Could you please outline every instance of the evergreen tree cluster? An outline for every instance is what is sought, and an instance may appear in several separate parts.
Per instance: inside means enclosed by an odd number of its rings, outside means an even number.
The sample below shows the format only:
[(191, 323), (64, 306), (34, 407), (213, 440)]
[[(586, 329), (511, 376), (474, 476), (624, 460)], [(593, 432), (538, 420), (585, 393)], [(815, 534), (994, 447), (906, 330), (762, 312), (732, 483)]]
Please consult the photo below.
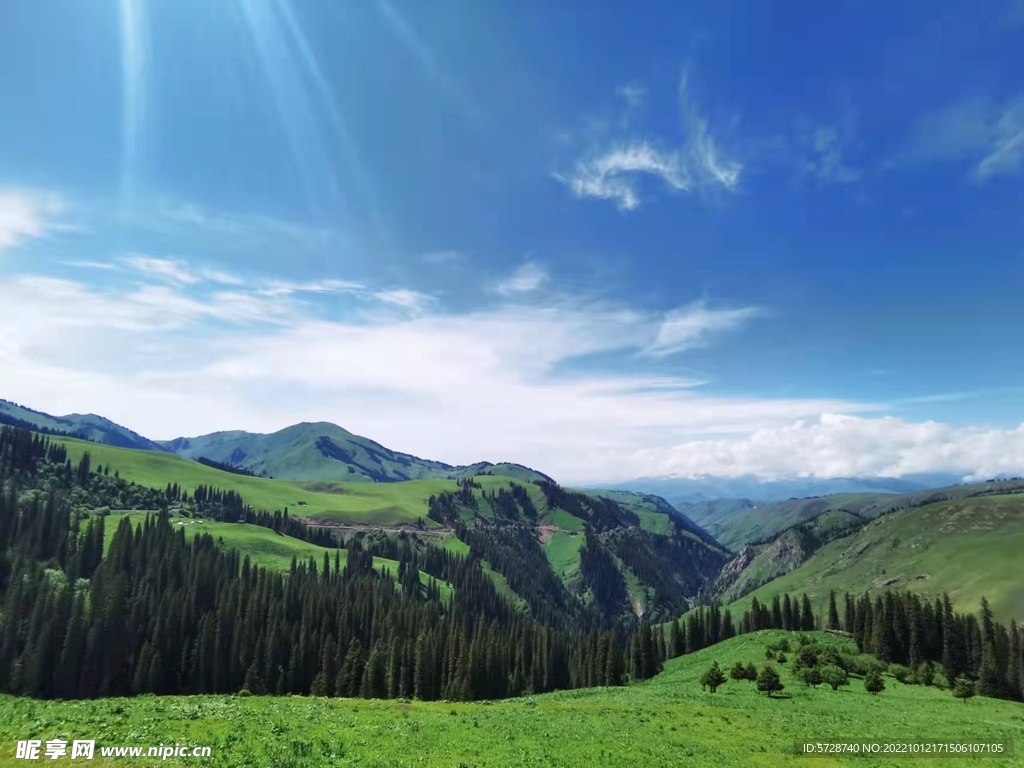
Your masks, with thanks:
[(256, 473), (242, 467), (229, 463), (216, 461), (204, 456), (200, 456), (195, 460), (199, 463), (212, 468), (234, 474), (252, 477), (259, 477)]
[(554, 482), (542, 480), (537, 480), (533, 483), (542, 489), (550, 509), (561, 509), (576, 517), (589, 523), (595, 530), (599, 532), (621, 527), (639, 526), (640, 522), (636, 514), (611, 499), (591, 496), (579, 492), (567, 490)]
[[(122, 519), (104, 558), (105, 517), (77, 513), (70, 502), (82, 482), (97, 495), (124, 482), (98, 467), (93, 471), (88, 453), (72, 468), (62, 445), (23, 430), (3, 429), (0, 438), (0, 691), (40, 697), (81, 698), (144, 693), (189, 694), (248, 690), (253, 693), (469, 699), (494, 698), (588, 685), (621, 684), (628, 673), (619, 634), (547, 626), (510, 608), (476, 559), (457, 556), (438, 547), (420, 547), (413, 536), (380, 537), (374, 544), (398, 559), (397, 575), (373, 571), (373, 556), (356, 536), (349, 542), (344, 566), (338, 549), (319, 564), (294, 562), (287, 575), (254, 567), (234, 551), (224, 552), (208, 534), (189, 539), (169, 524), (168, 503), (216, 505), (232, 514), (251, 513), (238, 496), (203, 487), (190, 498), (175, 483), (163, 490), (147, 489), (166, 509), (133, 529), (130, 517)], [(284, 530), (297, 523), (284, 513), (261, 518), (266, 525)], [(454, 598), (442, 602), (438, 579), (451, 584)]]
[[(983, 598), (979, 615), (955, 612), (947, 594), (932, 601), (910, 592), (888, 591), (873, 598), (866, 593), (858, 597), (848, 594), (843, 597), (844, 610), (842, 622), (834, 592), (829, 599), (827, 629), (844, 632), (852, 637), (861, 653), (872, 655), (904, 681), (930, 683), (935, 665), (941, 665), (948, 686), (953, 689), (960, 678), (975, 684), (979, 695), (1024, 701), (1024, 655), (1020, 628), (1014, 621), (1007, 626), (995, 621), (987, 600)], [(741, 634), (764, 629), (811, 630), (821, 628), (806, 593), (798, 601), (786, 593), (781, 600), (775, 595), (770, 608), (755, 599), (740, 621)]]
[[(16, 694), (70, 699), (145, 693), (188, 694), (247, 691), (254, 693), (467, 700), (535, 693), (580, 685), (621, 683), (625, 665), (615, 633), (581, 634), (550, 628), (519, 615), (488, 617), (484, 611), (471, 612), (471, 590), (455, 585), (459, 599), (449, 607), (437, 600), (436, 583), (423, 588), (415, 565), (401, 564), (398, 579), (372, 571), (372, 556), (352, 541), (344, 567), (337, 552), (333, 563), (293, 563), (289, 574), (268, 571), (217, 547), (209, 534), (187, 540), (183, 530), (174, 531), (165, 512), (133, 529), (128, 517), (121, 520), (106, 557), (84, 578), (90, 568), (72, 567), (72, 552), (83, 552), (97, 537), (95, 523), (75, 539), (83, 541), (46, 565), (22, 554), (21, 541), (39, 539), (50, 522), (45, 514), (30, 515), (3, 552), (8, 566), (0, 615), (0, 690)], [(68, 541), (68, 531), (60, 527), (56, 540)]]
[(587, 526), (584, 533), (585, 541), (580, 550), (580, 573), (584, 589), (589, 589), (593, 596), (592, 605), (601, 615), (606, 623), (611, 624), (629, 610), (627, 583), (614, 558), (591, 527)]

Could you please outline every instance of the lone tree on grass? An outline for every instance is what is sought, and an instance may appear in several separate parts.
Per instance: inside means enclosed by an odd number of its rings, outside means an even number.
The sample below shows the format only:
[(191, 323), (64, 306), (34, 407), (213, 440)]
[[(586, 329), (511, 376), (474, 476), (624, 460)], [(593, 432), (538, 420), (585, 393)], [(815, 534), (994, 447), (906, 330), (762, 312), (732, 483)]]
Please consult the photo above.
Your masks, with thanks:
[(757, 690), (766, 692), (769, 698), (775, 693), (782, 691), (785, 687), (781, 680), (777, 671), (770, 664), (765, 664), (757, 677)]
[(966, 705), (967, 700), (976, 694), (976, 687), (973, 681), (964, 677), (957, 677), (954, 683), (952, 695), (957, 698), (961, 698)]
[(745, 679), (752, 682), (756, 681), (758, 677), (758, 672), (753, 662), (748, 662), (745, 668)]
[(875, 670), (870, 670), (864, 678), (864, 685), (866, 690), (873, 695), (885, 689), (885, 685), (879, 672)]
[(718, 687), (726, 682), (726, 678), (719, 667), (717, 661), (706, 670), (701, 679), (702, 691), (709, 687), (711, 692), (715, 693)]
[(847, 671), (843, 668), (837, 665), (827, 665), (821, 669), (820, 673), (823, 681), (832, 687), (832, 691), (836, 691), (840, 686), (849, 685), (849, 677)]
[(742, 662), (738, 661), (731, 670), (729, 675), (732, 680), (736, 681), (747, 680), (747, 672)]

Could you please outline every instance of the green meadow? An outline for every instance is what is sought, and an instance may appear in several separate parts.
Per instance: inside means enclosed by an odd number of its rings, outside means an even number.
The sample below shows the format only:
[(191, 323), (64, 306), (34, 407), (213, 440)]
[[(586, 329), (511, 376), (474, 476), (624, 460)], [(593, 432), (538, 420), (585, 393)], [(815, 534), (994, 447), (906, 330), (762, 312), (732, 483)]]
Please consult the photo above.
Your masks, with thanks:
[[(199, 696), (60, 702), (0, 697), (0, 766), (26, 764), (13, 758), (16, 739), (95, 738), (99, 745), (143, 745), (178, 742), (212, 747), (212, 755), (202, 765), (289, 768), (330, 766), (454, 768), (580, 766), (675, 766), (701, 768), (724, 766), (864, 766), (1024, 766), (1024, 743), (1018, 740), (1014, 757), (979, 760), (917, 758), (805, 758), (795, 754), (795, 742), (830, 740), (912, 740), (1007, 741), (1024, 735), (1024, 707), (1013, 702), (975, 698), (965, 704), (939, 689), (904, 685), (885, 675), (885, 690), (875, 696), (866, 692), (859, 677), (835, 693), (825, 685), (812, 690), (795, 680), (786, 667), (779, 668), (785, 687), (781, 697), (769, 699), (749, 682), (728, 681), (714, 694), (700, 690), (699, 677), (713, 660), (727, 671), (737, 661), (763, 663), (766, 645), (792, 634), (775, 631), (737, 637), (711, 648), (667, 662), (665, 671), (651, 680), (627, 687), (579, 690), (497, 702), (458, 703), (281, 697)], [(163, 765), (195, 764), (197, 760), (169, 759)], [(162, 761), (137, 758), (130, 765), (151, 765)], [(129, 765), (101, 760), (98, 755), (92, 766)], [(818, 635), (821, 642), (836, 642), (827, 635)]]
[[(71, 462), (77, 463), (85, 451), (90, 451), (93, 466), (101, 464), (119, 472), (121, 477), (148, 487), (163, 488), (169, 483), (176, 483), (191, 494), (199, 484), (239, 492), (246, 503), (257, 509), (269, 511), (288, 509), (291, 515), (331, 522), (389, 526), (415, 523), (422, 518), (424, 525), (432, 528), (437, 524), (426, 517), (428, 500), (431, 495), (458, 489), (455, 481), (440, 479), (419, 480), (395, 483), (346, 483), (329, 481), (304, 483), (246, 476), (226, 472), (168, 453), (120, 448), (62, 437), (57, 441), (66, 444)], [(509, 478), (484, 476), (476, 478), (484, 490), (494, 491), (509, 484)]]

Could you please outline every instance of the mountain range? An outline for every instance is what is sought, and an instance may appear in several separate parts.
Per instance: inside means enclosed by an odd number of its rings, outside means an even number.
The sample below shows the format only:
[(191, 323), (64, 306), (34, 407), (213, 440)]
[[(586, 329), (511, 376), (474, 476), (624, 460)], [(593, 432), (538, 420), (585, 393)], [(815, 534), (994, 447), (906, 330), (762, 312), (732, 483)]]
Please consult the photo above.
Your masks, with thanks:
[(844, 493), (890, 493), (901, 494), (957, 484), (963, 481), (962, 476), (950, 473), (920, 473), (897, 477), (869, 477), (799, 478), (791, 480), (765, 480), (753, 475), (728, 478), (707, 475), (690, 478), (664, 477), (648, 477), (618, 482), (614, 485), (620, 489), (656, 494), (665, 498), (674, 505), (704, 502), (721, 499), (745, 499), (758, 506), (771, 502), (794, 498), (798, 499)]
[[(398, 452), (328, 422), (303, 422), (266, 435), (238, 430), (160, 441), (152, 440), (95, 413), (55, 416), (0, 399), (0, 422), (86, 439), (113, 446), (174, 453), (195, 460), (203, 459), (234, 467), (260, 476), (299, 481), (396, 482), (417, 479), (458, 479), (486, 473), (528, 481), (552, 479), (543, 473), (518, 464), (481, 462), (468, 465), (453, 465)], [(778, 501), (849, 493), (904, 494), (961, 483), (962, 477), (947, 473), (931, 473), (892, 477), (841, 477), (767, 481), (752, 475), (728, 478), (707, 475), (692, 478), (648, 477), (612, 483), (594, 483), (590, 489), (608, 488), (660, 496), (701, 524), (700, 504), (711, 503), (716, 509), (760, 507)]]

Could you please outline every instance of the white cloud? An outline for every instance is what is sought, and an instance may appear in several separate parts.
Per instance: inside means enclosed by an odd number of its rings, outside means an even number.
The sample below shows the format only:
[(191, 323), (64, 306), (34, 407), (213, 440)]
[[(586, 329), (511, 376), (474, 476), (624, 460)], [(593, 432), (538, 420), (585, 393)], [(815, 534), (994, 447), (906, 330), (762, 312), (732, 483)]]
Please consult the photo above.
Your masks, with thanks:
[(1024, 424), (1014, 429), (959, 427), (933, 422), (913, 423), (890, 417), (870, 418), (824, 413), (815, 419), (797, 421), (790, 425), (756, 430), (745, 438), (696, 441), (644, 452), (654, 475), (692, 477), (704, 474), (731, 477), (754, 474), (767, 479), (780, 479), (796, 477), (892, 476), (931, 472), (958, 472), (970, 479), (980, 480), (1006, 473), (1019, 474), (1024, 468)]
[(190, 270), (184, 262), (176, 260), (139, 255), (132, 255), (124, 259), (125, 263), (132, 268), (148, 276), (161, 278), (176, 283), (190, 285), (200, 282), (202, 278)]
[(694, 347), (755, 317), (756, 309), (713, 310), (700, 303), (661, 316), (608, 304), (562, 300), (542, 306), (509, 304), (467, 314), (376, 314), (362, 320), (325, 320), (290, 293), (269, 295), (256, 289), (207, 292), (201, 283), (98, 289), (79, 282), (28, 275), (0, 275), (0, 395), (52, 412), (97, 411), (156, 439), (236, 428), (269, 431), (303, 420), (330, 420), (400, 450), (459, 464), (483, 459), (517, 461), (546, 470), (565, 482), (614, 481), (638, 476), (757, 475), (764, 477), (882, 475), (951, 470), (980, 477), (1024, 471), (1024, 430), (965, 427), (866, 417), (882, 406), (831, 399), (775, 399), (713, 395), (699, 381), (646, 371), (641, 356), (614, 373), (564, 372), (568, 362), (581, 356), (636, 351), (659, 355)]
[(682, 167), (679, 156), (675, 153), (662, 153), (643, 141), (618, 146), (607, 153), (589, 160), (577, 162), (575, 170), (567, 175), (555, 174), (555, 178), (567, 184), (578, 197), (591, 197), (616, 201), (621, 210), (632, 210), (640, 206), (641, 201), (635, 187), (635, 175), (640, 174), (649, 174), (660, 178), (674, 190), (690, 190), (691, 182)]
[(646, 175), (658, 178), (672, 191), (689, 191), (711, 188), (735, 191), (738, 186), (743, 165), (724, 153), (710, 131), (707, 118), (697, 109), (687, 90), (687, 79), (684, 75), (680, 85), (680, 111), (684, 140), (680, 147), (658, 149), (650, 141), (634, 138), (625, 138), (585, 159), (577, 160), (572, 172), (552, 174), (555, 178), (568, 186), (578, 198), (589, 197), (614, 201), (621, 210), (635, 210), (642, 202), (638, 187), (639, 179)]
[(924, 117), (919, 123), (908, 158), (917, 161), (959, 161), (972, 163), (972, 174), (981, 181), (994, 176), (1013, 174), (1024, 169), (1024, 97), (1018, 96), (999, 103), (983, 97), (974, 97), (961, 100), (936, 113)]
[(536, 291), (548, 281), (549, 275), (543, 267), (534, 262), (526, 262), (519, 267), (511, 274), (497, 285), (496, 289), (499, 293), (507, 295)]
[(65, 210), (62, 199), (54, 193), (36, 190), (16, 189), (0, 189), (0, 251), (12, 247), (27, 239), (42, 237), (54, 229), (62, 228), (55, 219)]
[(391, 289), (372, 293), (373, 297), (384, 303), (410, 310), (422, 310), (429, 301), (430, 297), (418, 292), (406, 289)]
[(651, 355), (661, 357), (708, 344), (712, 335), (734, 329), (761, 314), (761, 310), (752, 307), (735, 309), (709, 309), (704, 302), (698, 302), (669, 313), (665, 318), (654, 341), (645, 351)]
[(199, 272), (200, 277), (205, 280), (223, 285), (240, 286), (245, 285), (245, 280), (237, 275), (219, 270), (213, 269), (204, 269)]

